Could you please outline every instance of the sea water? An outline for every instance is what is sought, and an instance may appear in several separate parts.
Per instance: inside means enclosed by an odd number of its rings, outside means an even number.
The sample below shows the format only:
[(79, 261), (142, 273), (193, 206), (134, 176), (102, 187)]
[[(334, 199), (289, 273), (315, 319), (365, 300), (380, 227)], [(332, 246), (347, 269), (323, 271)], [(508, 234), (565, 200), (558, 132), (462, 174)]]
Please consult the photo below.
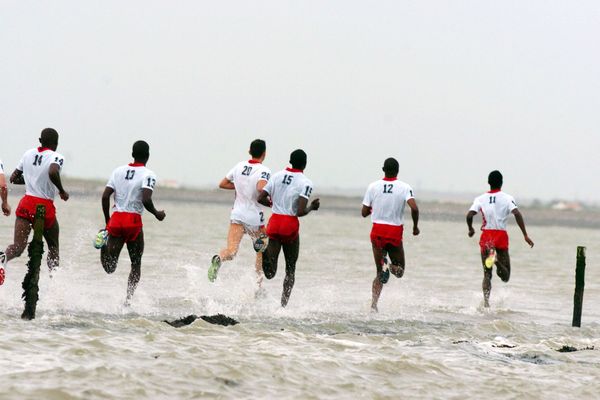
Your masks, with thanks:
[[(370, 222), (359, 217), (360, 203), (355, 214), (327, 211), (327, 205), (301, 220), (301, 248), (294, 289), (287, 309), (279, 307), (284, 269), (282, 257), (276, 278), (263, 283), (264, 291), (257, 297), (253, 244), (246, 237), (235, 260), (224, 264), (215, 283), (209, 283), (206, 274), (212, 255), (225, 245), (230, 205), (158, 201), (157, 207), (166, 209), (167, 219), (160, 223), (147, 213), (144, 218), (146, 247), (140, 283), (130, 308), (124, 307), (129, 263), (124, 249), (116, 272), (108, 276), (100, 265), (99, 252), (92, 247), (92, 239), (103, 223), (99, 199), (76, 198), (57, 204), (61, 233), (61, 268), (51, 279), (43, 264), (36, 320), (22, 322), (21, 282), (26, 269), (26, 256), (8, 264), (6, 282), (0, 289), (0, 399), (285, 398), (450, 398), (539, 399), (598, 398), (600, 391), (600, 236), (599, 230), (530, 225), (529, 232), (536, 245), (530, 250), (512, 220), (510, 226), (512, 270), (511, 282), (504, 284), (494, 275), (490, 309), (482, 308), (481, 269), (476, 238), (468, 238), (463, 218), (441, 222), (427, 217), (427, 205), (422, 205), (421, 235), (412, 237), (410, 221), (405, 232), (406, 272), (401, 280), (392, 276), (383, 290), (377, 315), (370, 312), (371, 286), (375, 271), (369, 240)], [(577, 245), (587, 245), (588, 254), (582, 328), (571, 328), (575, 257)], [(177, 330), (161, 321), (193, 314), (208, 315), (223, 313), (240, 321), (239, 325), (227, 327), (211, 325), (201, 320)], [(12, 239), (14, 217), (0, 219), (0, 247), (4, 248)], [(565, 345), (580, 351), (559, 352)]]

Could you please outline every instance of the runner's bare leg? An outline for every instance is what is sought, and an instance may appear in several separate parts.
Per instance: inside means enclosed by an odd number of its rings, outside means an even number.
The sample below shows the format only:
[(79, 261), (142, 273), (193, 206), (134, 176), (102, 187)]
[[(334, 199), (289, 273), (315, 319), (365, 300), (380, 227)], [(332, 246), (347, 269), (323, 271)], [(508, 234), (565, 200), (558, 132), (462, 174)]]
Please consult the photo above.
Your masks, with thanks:
[(378, 310), (377, 304), (382, 291), (383, 285), (381, 282), (382, 269), (384, 250), (375, 246), (373, 243), (372, 245), (373, 254), (376, 267), (376, 276), (372, 284), (372, 303), (371, 307), (372, 311), (377, 312)]
[(128, 284), (127, 293), (126, 304), (128, 304), (133, 296), (139, 282), (141, 275), (141, 261), (144, 249), (144, 235), (142, 230), (135, 241), (127, 243), (127, 247), (129, 255), (131, 262), (131, 270), (128, 279)]
[(262, 263), (262, 267), (264, 274), (267, 279), (272, 279), (276, 274), (278, 266), (278, 259), (281, 249), (281, 242), (274, 239), (270, 239), (267, 248), (263, 254)]
[(105, 271), (109, 274), (113, 273), (116, 269), (120, 253), (125, 243), (123, 238), (119, 237), (114, 237), (109, 234), (107, 244), (101, 248), (101, 262), (103, 267)]
[(60, 259), (59, 254), (59, 232), (60, 230), (58, 221), (55, 221), (54, 225), (49, 229), (44, 231), (44, 237), (48, 246), (47, 264), (50, 272), (51, 273), (58, 268)]
[(482, 287), (484, 300), (484, 307), (489, 307), (489, 300), (491, 292), (492, 286), (491, 282), (492, 276), (492, 269), (485, 266), (485, 261), (487, 257), (490, 250), (489, 249), (481, 252), (481, 257), (484, 275), (482, 283)]
[(386, 247), (386, 249), (390, 258), (390, 272), (398, 278), (400, 278), (403, 276), (405, 268), (405, 256), (402, 241), (398, 247), (394, 247), (390, 245)]
[[(256, 257), (255, 266), (257, 277), (257, 283), (259, 288), (261, 287), (263, 279), (263, 271), (262, 264), (263, 252), (257, 252)], [(253, 242), (257, 240), (262, 234), (266, 234), (266, 231), (264, 227), (262, 227), (257, 231), (248, 233), (249, 234)]]
[(299, 236), (296, 240), (290, 243), (283, 244), (283, 249), (286, 265), (286, 274), (284, 280), (283, 287), (283, 291), (282, 295), (281, 302), (282, 307), (286, 307), (294, 285), (295, 281), (295, 274), (296, 264), (299, 254), (299, 249), (300, 241)]
[(504, 250), (496, 250), (497, 259), (495, 264), (496, 268), (497, 275), (500, 277), (503, 282), (508, 282), (510, 278), (511, 269), (509, 253), (508, 249)]
[(219, 254), (221, 261), (228, 261), (233, 259), (236, 255), (238, 251), (240, 243), (244, 234), (245, 230), (243, 225), (239, 224), (231, 223), (229, 228), (227, 242), (227, 247), (221, 250)]
[(23, 253), (27, 246), (28, 238), (32, 228), (30, 222), (25, 219), (20, 217), (16, 217), (14, 229), (14, 243), (8, 246), (5, 252), (8, 261), (20, 256)]

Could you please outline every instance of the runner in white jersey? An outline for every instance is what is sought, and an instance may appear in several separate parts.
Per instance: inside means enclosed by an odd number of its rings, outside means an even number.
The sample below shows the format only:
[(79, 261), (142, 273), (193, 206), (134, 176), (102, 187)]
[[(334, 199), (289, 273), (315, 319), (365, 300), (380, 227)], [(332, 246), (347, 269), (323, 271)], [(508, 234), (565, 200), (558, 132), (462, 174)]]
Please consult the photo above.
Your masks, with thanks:
[[(406, 203), (410, 206), (413, 223), (413, 235), (419, 235), (420, 231), (418, 227), (419, 211), (414, 196), (412, 188), (407, 184), (398, 180), (399, 164), (394, 158), (389, 158), (384, 161), (383, 171), (386, 177), (370, 184), (363, 199), (362, 210), (362, 217), (371, 216), (373, 225), (370, 236), (376, 269), (377, 273), (372, 285), (372, 310), (377, 312), (377, 304), (384, 284), (388, 282), (390, 271), (398, 278), (403, 277), (405, 266), (405, 258), (403, 246), (404, 211)], [(388, 270), (387, 265), (386, 254), (390, 256), (391, 266)]]
[[(152, 196), (157, 179), (155, 174), (145, 166), (149, 158), (149, 145), (144, 141), (136, 141), (133, 146), (132, 154), (134, 162), (117, 168), (113, 171), (102, 196), (102, 207), (107, 229), (99, 231), (94, 246), (101, 249), (101, 262), (105, 271), (110, 274), (115, 272), (122, 247), (126, 244), (131, 262), (131, 269), (128, 280), (127, 295), (125, 305), (129, 304), (139, 282), (141, 273), (141, 261), (144, 249), (144, 240), (142, 218), (142, 214), (145, 208), (160, 221), (164, 220), (166, 212), (156, 210), (152, 200)], [(114, 193), (114, 203), (112, 216), (110, 212), (110, 198)]]
[(208, 277), (211, 282), (215, 281), (219, 269), (224, 261), (232, 260), (237, 254), (242, 238), (245, 232), (252, 238), (256, 252), (256, 272), (258, 276), (259, 287), (262, 279), (262, 257), (264, 229), (264, 213), (262, 207), (257, 201), (258, 196), (270, 178), (271, 170), (262, 164), (266, 156), (266, 142), (260, 139), (256, 139), (250, 145), (249, 153), (252, 158), (247, 161), (242, 161), (232, 168), (218, 186), (222, 189), (235, 190), (235, 199), (230, 218), (230, 223), (227, 241), (227, 247), (222, 249), (219, 254), (213, 256), (208, 273)]
[(1, 159), (0, 161), (0, 193), (1, 205), (2, 211), (5, 216), (10, 216), (11, 208), (8, 202), (8, 192), (4, 170), (4, 166)]
[(524, 236), (525, 241), (533, 248), (534, 243), (528, 236), (522, 215), (518, 209), (514, 198), (510, 195), (501, 191), (503, 180), (502, 174), (498, 171), (492, 171), (487, 178), (490, 186), (490, 191), (476, 198), (467, 215), (466, 219), (468, 227), (468, 236), (472, 237), (475, 233), (473, 226), (473, 217), (480, 212), (482, 216), (482, 232), (479, 244), (484, 273), (482, 286), (484, 298), (484, 306), (489, 308), (489, 300), (491, 289), (492, 268), (495, 263), (497, 274), (504, 283), (509, 281), (511, 269), (509, 253), (509, 241), (506, 229), (506, 223), (508, 216), (512, 213), (515, 217), (516, 221)]
[[(26, 193), (19, 203), (16, 209), (16, 215), (14, 237), (14, 243), (8, 247), (4, 252), (0, 252), (0, 269), (10, 260), (20, 256), (26, 248), (38, 205), (45, 205), (44, 237), (48, 246), (47, 264), (51, 273), (59, 264), (59, 226), (56, 216), (54, 201), (57, 191), (64, 201), (68, 201), (69, 195), (63, 188), (60, 176), (60, 172), (64, 163), (64, 157), (56, 152), (58, 144), (58, 133), (53, 128), (44, 128), (39, 139), (41, 146), (26, 152), (11, 176), (10, 182), (14, 184), (26, 184)], [(3, 281), (4, 270), (0, 271), (0, 285)]]
[(313, 190), (313, 183), (303, 174), (307, 161), (307, 157), (305, 151), (299, 149), (291, 153), (290, 158), (291, 167), (274, 174), (269, 182), (264, 188), (259, 197), (258, 202), (266, 206), (272, 205), (273, 213), (268, 223), (266, 232), (269, 239), (268, 245), (263, 258), (262, 268), (267, 279), (272, 279), (277, 271), (278, 259), (282, 246), (286, 265), (286, 275), (284, 279), (281, 302), (282, 308), (287, 305), (295, 280), (295, 272), (299, 251), (299, 218), (319, 209), (320, 205), (319, 198), (315, 199), (308, 205), (309, 200)]

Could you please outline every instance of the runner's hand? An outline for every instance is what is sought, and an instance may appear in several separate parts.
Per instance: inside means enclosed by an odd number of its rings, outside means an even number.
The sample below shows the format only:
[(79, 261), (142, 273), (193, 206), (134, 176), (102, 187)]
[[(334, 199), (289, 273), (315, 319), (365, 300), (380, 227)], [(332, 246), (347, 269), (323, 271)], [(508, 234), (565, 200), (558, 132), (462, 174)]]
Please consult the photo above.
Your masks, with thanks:
[(414, 226), (413, 229), (413, 235), (416, 236), (420, 234), (420, 231), (418, 227)]
[(11, 208), (9, 204), (7, 203), (3, 203), (2, 206), (2, 211), (5, 216), (10, 216), (11, 212)]
[(525, 240), (530, 246), (532, 248), (534, 247), (534, 243), (526, 234), (524, 238)]
[(469, 227), (468, 235), (469, 237), (473, 237), (475, 233), (475, 231), (473, 227)]
[(69, 195), (68, 192), (64, 191), (60, 193), (59, 192), (60, 197), (63, 201), (67, 201), (69, 199)]
[(156, 212), (155, 216), (159, 221), (163, 221), (165, 219), (166, 215), (165, 211), (163, 210)]
[(316, 199), (314, 199), (311, 203), (311, 209), (316, 211), (317, 210), (319, 209), (320, 205), (320, 199), (318, 198)]

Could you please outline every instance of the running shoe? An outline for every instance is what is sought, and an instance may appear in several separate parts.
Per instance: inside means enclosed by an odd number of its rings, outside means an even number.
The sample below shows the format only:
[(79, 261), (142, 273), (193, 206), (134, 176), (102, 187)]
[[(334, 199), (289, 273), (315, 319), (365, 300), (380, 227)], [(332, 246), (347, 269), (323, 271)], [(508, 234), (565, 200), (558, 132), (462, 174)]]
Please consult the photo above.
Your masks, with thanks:
[(96, 249), (100, 249), (106, 245), (108, 240), (108, 231), (105, 229), (101, 229), (97, 234), (93, 243), (93, 244)]
[(380, 277), (380, 281), (382, 284), (386, 284), (388, 282), (390, 275), (387, 258), (384, 256), (382, 260), (382, 273)]
[(5, 253), (4, 252), (0, 252), (0, 285), (2, 285), (4, 283), (5, 279), (5, 271), (4, 267), (5, 267), (7, 262)]
[(221, 260), (219, 256), (220, 255), (214, 255), (211, 261), (211, 265), (208, 271), (208, 278), (210, 282), (214, 282), (216, 280), (218, 271), (220, 268), (221, 264)]
[(485, 260), (485, 267), (489, 269), (492, 268), (496, 261), (496, 250), (492, 248), (489, 252), (487, 257)]
[(267, 237), (266, 235), (261, 233), (261, 235), (254, 241), (253, 245), (255, 252), (260, 253), (264, 252), (266, 249), (268, 244)]

